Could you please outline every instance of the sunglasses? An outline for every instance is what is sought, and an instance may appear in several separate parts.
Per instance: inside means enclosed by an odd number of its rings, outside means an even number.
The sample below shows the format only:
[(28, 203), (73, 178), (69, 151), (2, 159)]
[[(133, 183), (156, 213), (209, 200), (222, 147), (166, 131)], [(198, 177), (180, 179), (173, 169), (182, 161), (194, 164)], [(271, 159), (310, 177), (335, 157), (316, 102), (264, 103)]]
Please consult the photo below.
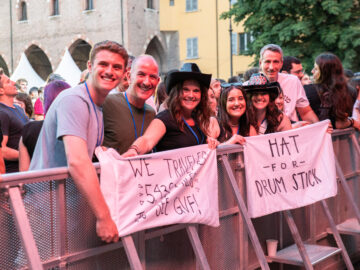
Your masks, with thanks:
[(227, 88), (233, 86), (242, 86), (242, 82), (235, 82), (233, 83), (225, 83), (221, 84), (222, 89), (223, 88)]

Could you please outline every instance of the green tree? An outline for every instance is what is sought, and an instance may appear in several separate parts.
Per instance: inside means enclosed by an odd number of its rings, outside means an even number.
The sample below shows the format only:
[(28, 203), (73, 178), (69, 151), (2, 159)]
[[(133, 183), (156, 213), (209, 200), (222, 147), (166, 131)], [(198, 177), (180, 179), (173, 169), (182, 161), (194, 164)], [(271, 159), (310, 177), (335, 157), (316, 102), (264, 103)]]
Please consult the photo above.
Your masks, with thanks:
[(358, 0), (253, 0), (238, 0), (229, 11), (221, 14), (221, 19), (227, 19), (231, 17), (236, 23), (243, 22), (246, 32), (250, 32), (254, 38), (253, 42), (250, 45), (246, 55), (256, 55), (256, 63), (258, 62), (259, 52), (262, 46), (270, 43), (274, 43), (281, 46), (285, 55), (295, 56), (300, 58), (308, 73), (312, 68), (315, 57), (321, 53), (327, 51), (336, 54), (343, 62), (344, 67), (352, 69), (354, 71), (360, 71), (360, 8)]

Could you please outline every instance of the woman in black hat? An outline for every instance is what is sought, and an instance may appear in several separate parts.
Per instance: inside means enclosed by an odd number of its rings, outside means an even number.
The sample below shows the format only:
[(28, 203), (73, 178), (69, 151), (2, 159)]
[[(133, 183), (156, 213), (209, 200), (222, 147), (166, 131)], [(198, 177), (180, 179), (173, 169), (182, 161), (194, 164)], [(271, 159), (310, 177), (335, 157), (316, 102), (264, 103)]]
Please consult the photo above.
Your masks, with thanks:
[(278, 109), (275, 103), (275, 100), (278, 95), (280, 91), (280, 85), (276, 82), (269, 83), (267, 79), (263, 74), (258, 73), (252, 75), (249, 81), (249, 85), (244, 86), (248, 97), (249, 109), (248, 111), (249, 115), (250, 124), (254, 126), (258, 134), (264, 134), (277, 132), (284, 131), (292, 129), (290, 120), (287, 116)]
[[(210, 132), (211, 113), (208, 104), (208, 97), (207, 93), (212, 75), (202, 73), (193, 66), (189, 66), (191, 70), (185, 70), (169, 72), (165, 83), (168, 96), (166, 103), (166, 109), (158, 114), (148, 127), (144, 135), (136, 140), (122, 156), (125, 157), (133, 156), (150, 152), (155, 146), (157, 151), (162, 151), (202, 144), (206, 143)], [(209, 147), (216, 147), (216, 140), (210, 140)]]

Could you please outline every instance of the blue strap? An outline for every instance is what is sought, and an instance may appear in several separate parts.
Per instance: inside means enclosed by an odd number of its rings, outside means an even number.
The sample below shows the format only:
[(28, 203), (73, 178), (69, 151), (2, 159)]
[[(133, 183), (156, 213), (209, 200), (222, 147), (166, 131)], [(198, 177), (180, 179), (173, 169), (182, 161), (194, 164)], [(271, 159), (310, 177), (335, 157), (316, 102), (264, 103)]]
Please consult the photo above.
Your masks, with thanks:
[(204, 135), (203, 133), (196, 124), (195, 122), (195, 125), (197, 129), (201, 135), (201, 142), (200, 142), (198, 137), (194, 131), (190, 126), (185, 120), (182, 116), (182, 119), (188, 128), (194, 136), (196, 139), (198, 145), (201, 144), (203, 144), (204, 140)]
[[(138, 136), (137, 135), (137, 130), (135, 121), (134, 116), (132, 111), (131, 106), (128, 100), (126, 92), (125, 93), (125, 97), (128, 107), (130, 111), (134, 127), (135, 133), (135, 138), (136, 140)], [(142, 123), (140, 135), (141, 137), (143, 133), (144, 122), (145, 118), (145, 110), (146, 112), (145, 108), (142, 109), (144, 110)]]
[(104, 125), (102, 125), (102, 130), (100, 135), (99, 132), (99, 125), (100, 127), (98, 116), (96, 110), (96, 108), (91, 96), (86, 82), (84, 83), (87, 91), (87, 93), (92, 104), (96, 118), (97, 122), (97, 139), (96, 146), (100, 146), (102, 142), (104, 130)]

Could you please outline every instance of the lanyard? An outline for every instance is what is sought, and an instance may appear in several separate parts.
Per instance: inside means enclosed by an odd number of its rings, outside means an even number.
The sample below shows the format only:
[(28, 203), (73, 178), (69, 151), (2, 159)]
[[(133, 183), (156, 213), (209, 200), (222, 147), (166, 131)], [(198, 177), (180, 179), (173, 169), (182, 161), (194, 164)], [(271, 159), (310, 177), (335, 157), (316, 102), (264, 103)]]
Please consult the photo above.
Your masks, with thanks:
[[(135, 133), (135, 138), (136, 140), (138, 136), (137, 135), (137, 130), (135, 121), (134, 116), (132, 111), (131, 106), (128, 100), (126, 92), (125, 93), (125, 97), (128, 107), (130, 111), (134, 127)], [(144, 124), (145, 116), (145, 110), (146, 112), (145, 108), (142, 109), (144, 110), (142, 124), (141, 129), (140, 136), (142, 136)]]
[(87, 92), (87, 93), (92, 104), (96, 118), (97, 124), (97, 139), (96, 146), (100, 146), (102, 142), (104, 129), (104, 125), (102, 125), (102, 130), (100, 136), (99, 133), (99, 125), (100, 127), (98, 116), (97, 114), (95, 105), (89, 92), (89, 90), (86, 82), (85, 81), (85, 85)]
[(204, 135), (202, 131), (200, 130), (196, 124), (195, 125), (197, 129), (201, 135), (201, 142), (199, 142), (199, 138), (198, 137), (194, 131), (190, 126), (185, 120), (182, 116), (182, 119), (188, 128), (194, 136), (196, 139), (198, 145), (203, 143), (204, 139)]
[[(22, 112), (23, 110), (18, 106), (14, 104), (15, 109), (9, 106), (8, 106), (11, 110), (12, 111), (13, 111), (17, 118), (24, 124), (28, 121), (28, 120), (27, 116), (23, 113)], [(17, 109), (21, 109), (21, 113), (19, 110)]]

